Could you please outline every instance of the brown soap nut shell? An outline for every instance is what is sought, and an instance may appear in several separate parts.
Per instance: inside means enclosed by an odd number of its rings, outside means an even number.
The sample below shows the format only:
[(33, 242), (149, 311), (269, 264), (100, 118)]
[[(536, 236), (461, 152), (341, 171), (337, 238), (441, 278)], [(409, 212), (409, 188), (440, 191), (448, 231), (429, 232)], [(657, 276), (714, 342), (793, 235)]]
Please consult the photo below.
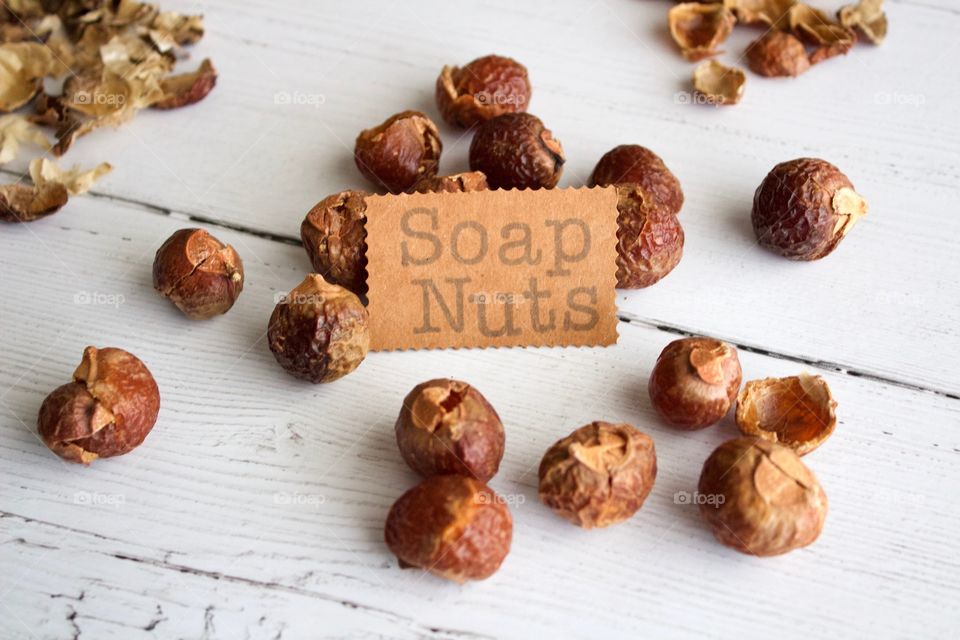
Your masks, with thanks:
[(653, 407), (664, 420), (675, 427), (691, 430), (705, 428), (721, 420), (733, 405), (742, 380), (742, 372), (736, 349), (731, 345), (715, 339), (700, 337), (690, 337), (676, 340), (668, 344), (660, 354), (649, 379), (648, 389)]
[(356, 369), (366, 356), (369, 346), (369, 317), (366, 309), (356, 295), (344, 288), (327, 282), (318, 274), (310, 274), (276, 306), (270, 318), (267, 335), (269, 346), (279, 364), (293, 376), (314, 383), (326, 383), (339, 379)]
[(617, 146), (605, 154), (599, 161), (594, 170), (590, 180), (590, 186), (605, 186), (629, 183), (637, 184), (651, 198), (656, 205), (661, 206), (671, 213), (678, 214), (684, 202), (684, 195), (679, 181), (657, 154), (642, 146), (630, 144)]
[(489, 55), (474, 60), (463, 67), (445, 66), (437, 80), (435, 96), (438, 108), (444, 120), (454, 126), (468, 128), (503, 114), (526, 111), (532, 91), (526, 67), (509, 57)]
[(438, 576), (461, 583), (471, 580), (484, 580), (495, 573), (509, 552), (512, 538), (512, 519), (504, 499), (479, 480), (461, 475), (442, 475), (428, 478), (401, 496), (390, 509), (385, 526), (386, 545), (404, 567), (417, 567)]
[(561, 144), (535, 115), (523, 113), (514, 113), (499, 116), (483, 123), (477, 130), (470, 147), (469, 160), (471, 170), (484, 172), (491, 188), (516, 189), (554, 188), (561, 177), (565, 160)]
[(747, 382), (737, 399), (736, 422), (742, 433), (785, 445), (793, 449), (798, 455), (803, 456), (817, 448), (833, 434), (837, 421), (835, 410), (837, 404), (826, 381), (821, 376), (802, 375), (782, 378), (769, 378)]
[(810, 544), (817, 539), (823, 528), (828, 508), (827, 498), (815, 476), (789, 447), (751, 437), (742, 437), (723, 443), (705, 461), (697, 489), (700, 495), (715, 499), (700, 500), (701, 514), (721, 543), (742, 553), (759, 556), (779, 555)]
[(232, 246), (223, 243), (203, 229), (190, 228), (180, 230), (171, 235), (157, 251), (153, 265), (153, 286), (160, 294), (168, 299), (190, 319), (208, 319), (227, 312), (234, 304), (242, 291), (244, 282), (244, 271), (241, 259)]
[(817, 260), (831, 253), (868, 209), (867, 201), (856, 193), (851, 182), (838, 168), (826, 161), (814, 158), (801, 158), (777, 164), (759, 186), (754, 197), (751, 220), (759, 245), (792, 260)]
[(593, 422), (578, 429), (549, 448), (542, 459), (539, 469), (539, 497), (542, 502), (563, 518), (583, 528), (605, 527), (628, 519), (639, 510), (653, 487), (657, 471), (656, 454), (653, 439), (630, 425), (621, 423)]
[(746, 51), (746, 58), (749, 68), (757, 74), (768, 77), (795, 77), (808, 70), (811, 65), (803, 42), (795, 36), (787, 32), (772, 30), (750, 44)]
[(618, 184), (616, 188), (618, 193), (617, 270), (617, 288), (632, 289), (649, 287), (670, 273), (682, 259), (685, 234), (677, 216), (658, 203), (637, 184)]
[(720, 2), (705, 3), (695, 2), (685, 2), (672, 7), (668, 13), (668, 24), (671, 35), (686, 59), (690, 61), (696, 61), (720, 53), (717, 49), (718, 45), (727, 39), (731, 33), (736, 22), (733, 12)]
[(73, 374), (73, 382), (57, 388), (46, 397), (40, 408), (38, 418), (38, 432), (44, 443), (60, 457), (71, 462), (87, 464), (96, 459), (121, 455), (129, 452), (141, 444), (155, 425), (160, 406), (159, 389), (152, 375), (143, 362), (128, 352), (117, 348), (98, 349), (91, 346), (85, 349), (81, 363)]
[(504, 452), (505, 440), (504, 428), (498, 414), (480, 392), (465, 382), (447, 379), (435, 379), (417, 385), (405, 398), (395, 425), (397, 442), (403, 458), (413, 470), (424, 477), (452, 473), (471, 476), (485, 483), (497, 473)]
[(488, 190), (489, 186), (485, 175), (479, 171), (473, 171), (450, 175), (426, 177), (415, 184), (410, 191), (416, 193), (432, 193), (443, 192), (450, 193), (471, 192)]
[(313, 268), (329, 282), (340, 285), (358, 295), (366, 294), (367, 263), (365, 238), (366, 206), (365, 198), (370, 194), (357, 190), (349, 190), (328, 196), (315, 205), (306, 215), (301, 225), (301, 238)]
[(362, 131), (357, 137), (355, 147), (355, 162), (360, 172), (374, 184), (392, 193), (403, 193), (423, 177), (437, 175), (442, 146), (437, 127), (426, 115), (418, 111), (409, 110), (393, 115), (376, 127)]

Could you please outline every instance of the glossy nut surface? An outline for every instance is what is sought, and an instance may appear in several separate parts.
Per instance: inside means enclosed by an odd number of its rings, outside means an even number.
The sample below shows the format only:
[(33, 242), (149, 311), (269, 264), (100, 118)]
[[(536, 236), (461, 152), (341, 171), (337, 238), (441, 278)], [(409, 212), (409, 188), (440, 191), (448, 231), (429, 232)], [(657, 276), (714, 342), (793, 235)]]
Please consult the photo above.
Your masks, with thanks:
[(677, 216), (661, 205), (638, 184), (617, 184), (618, 197), (617, 266), (617, 288), (633, 289), (649, 287), (662, 279), (678, 265), (682, 257), (685, 235)]
[(483, 483), (475, 479), (458, 475), (443, 475), (428, 478), (401, 496), (390, 509), (385, 526), (386, 545), (404, 568), (415, 567), (441, 577), (461, 583), (488, 578), (496, 572), (509, 552), (512, 538), (512, 518), (504, 500)]
[(153, 266), (153, 286), (160, 294), (168, 299), (190, 319), (208, 319), (227, 312), (235, 303), (243, 288), (244, 272), (242, 261), (232, 246), (223, 243), (203, 229), (179, 229), (157, 251)]
[(365, 230), (367, 192), (349, 190), (331, 195), (317, 203), (307, 214), (301, 225), (301, 238), (314, 270), (329, 282), (340, 285), (358, 295), (363, 295), (367, 290)]
[(504, 452), (505, 438), (502, 422), (494, 409), (479, 391), (465, 382), (447, 379), (437, 379), (418, 384), (406, 397), (395, 425), (396, 439), (403, 458), (412, 469), (423, 476), (454, 473), (466, 475), (487, 483), (496, 473)]
[(291, 375), (315, 383), (326, 383), (339, 379), (356, 369), (366, 356), (369, 346), (368, 312), (356, 295), (344, 288), (327, 282), (318, 274), (310, 274), (280, 302), (276, 306), (270, 319), (267, 334), (269, 346), (279, 364)]
[(122, 349), (112, 348), (98, 349), (92, 346), (85, 349), (82, 360), (73, 375), (74, 381), (57, 388), (42, 403), (38, 417), (38, 431), (42, 440), (55, 454), (68, 461), (87, 464), (96, 459), (125, 454), (140, 445), (155, 425), (160, 405), (159, 389), (152, 375), (142, 361)]
[(361, 173), (380, 189), (393, 193), (403, 193), (423, 177), (435, 175), (438, 168), (442, 145), (436, 125), (424, 114), (418, 111), (405, 111), (392, 116), (378, 126), (362, 131), (356, 139), (354, 156), (356, 164)]
[(658, 155), (646, 147), (631, 144), (618, 146), (606, 153), (598, 162), (591, 177), (590, 185), (605, 186), (629, 183), (637, 184), (652, 200), (652, 204), (663, 207), (670, 212), (676, 214), (681, 210), (684, 200), (684, 195), (679, 181)]
[(470, 169), (484, 173), (491, 188), (512, 189), (554, 188), (561, 176), (565, 160), (561, 144), (536, 116), (524, 113), (502, 115), (487, 121), (479, 127), (472, 141), (469, 153)]
[(828, 508), (827, 498), (815, 476), (790, 448), (757, 438), (745, 437), (724, 442), (706, 460), (699, 480), (700, 512), (720, 543), (743, 553), (760, 556), (779, 555), (808, 545), (815, 541), (822, 531)]
[(532, 91), (526, 67), (511, 58), (494, 55), (489, 55), (474, 60), (463, 67), (445, 66), (437, 80), (435, 93), (437, 106), (444, 120), (452, 125), (467, 128), (505, 113), (526, 111)]
[(660, 416), (671, 425), (685, 429), (697, 429), (707, 427), (721, 420), (733, 405), (742, 382), (742, 373), (736, 349), (731, 345), (714, 339), (699, 337), (677, 339), (666, 346), (658, 358), (650, 377), (648, 388), (652, 404)]
[(583, 528), (604, 527), (628, 519), (639, 510), (653, 486), (657, 471), (656, 455), (653, 439), (630, 425), (601, 422), (594, 422), (578, 429), (549, 448), (542, 459), (539, 469), (539, 497), (542, 502), (563, 518)]

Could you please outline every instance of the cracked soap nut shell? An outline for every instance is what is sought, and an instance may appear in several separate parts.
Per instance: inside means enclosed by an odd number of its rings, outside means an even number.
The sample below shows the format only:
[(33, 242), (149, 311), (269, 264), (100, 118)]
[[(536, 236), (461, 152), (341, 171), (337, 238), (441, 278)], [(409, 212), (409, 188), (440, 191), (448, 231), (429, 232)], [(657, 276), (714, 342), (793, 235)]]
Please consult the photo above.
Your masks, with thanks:
[(698, 61), (721, 52), (716, 47), (730, 36), (736, 21), (734, 13), (720, 2), (709, 3), (687, 2), (672, 7), (668, 13), (668, 23), (671, 35), (681, 50), (682, 55), (689, 61)]
[(471, 170), (484, 172), (491, 188), (516, 189), (554, 188), (561, 176), (565, 160), (561, 144), (536, 116), (524, 113), (502, 115), (485, 122), (478, 128), (470, 147), (469, 160)]
[(783, 378), (769, 378), (747, 382), (737, 399), (736, 422), (742, 433), (788, 446), (801, 456), (813, 451), (833, 434), (837, 421), (835, 411), (837, 404), (826, 381), (819, 376), (802, 375)]
[(489, 55), (474, 60), (463, 67), (444, 66), (436, 84), (436, 102), (443, 119), (451, 125), (467, 128), (505, 113), (526, 111), (532, 91), (526, 67), (511, 58), (494, 55)]
[(267, 336), (269, 346), (279, 364), (293, 376), (315, 383), (326, 383), (339, 379), (356, 369), (366, 356), (369, 346), (368, 312), (356, 295), (344, 288), (327, 282), (318, 274), (310, 274), (276, 306), (270, 319)]
[(808, 70), (811, 64), (803, 42), (795, 36), (787, 32), (772, 30), (750, 44), (746, 51), (746, 58), (749, 68), (757, 74), (768, 77), (795, 77)]
[(409, 110), (394, 115), (376, 127), (362, 131), (357, 137), (355, 147), (355, 162), (361, 173), (372, 182), (392, 193), (401, 193), (407, 190), (423, 177), (437, 175), (442, 145), (436, 125), (424, 114), (418, 111)]
[(317, 203), (307, 214), (301, 225), (301, 238), (313, 268), (328, 281), (342, 286), (358, 295), (364, 295), (367, 290), (365, 229), (367, 193), (363, 191), (350, 190), (331, 195)]
[(116, 348), (98, 349), (92, 346), (85, 349), (82, 360), (73, 375), (73, 382), (59, 387), (47, 396), (40, 408), (38, 418), (38, 431), (43, 442), (60, 457), (71, 462), (87, 464), (96, 459), (121, 455), (129, 452), (141, 444), (154, 426), (159, 412), (160, 402), (159, 390), (153, 377), (142, 361), (126, 351)]
[(655, 447), (652, 438), (630, 425), (601, 422), (594, 422), (578, 429), (549, 448), (542, 459), (539, 469), (539, 496), (541, 501), (562, 517), (583, 528), (604, 527), (628, 519), (639, 510), (653, 487), (657, 470)]
[(627, 289), (645, 288), (654, 284), (671, 272), (679, 263), (683, 255), (684, 233), (677, 216), (655, 201), (639, 184), (620, 184), (616, 186), (618, 194), (617, 269), (617, 287)]
[(241, 259), (232, 246), (224, 244), (203, 229), (183, 229), (174, 233), (157, 251), (153, 266), (153, 286), (160, 294), (168, 299), (188, 317), (194, 319), (207, 319), (227, 312), (234, 304), (242, 290), (244, 282), (244, 272)]
[(590, 181), (590, 186), (604, 186), (631, 183), (637, 184), (657, 203), (673, 214), (678, 214), (684, 202), (684, 195), (679, 181), (658, 155), (643, 146), (630, 144), (617, 146), (605, 154), (596, 165)]
[(752, 212), (752, 224), (759, 244), (765, 248), (793, 260), (817, 260), (831, 253), (868, 209), (867, 201), (856, 192), (851, 182), (838, 168), (826, 161), (814, 158), (801, 158), (776, 165), (759, 186), (754, 197)]
[(411, 188), (411, 192), (420, 193), (433, 193), (440, 192), (453, 193), (482, 191), (490, 189), (485, 176), (480, 170), (445, 176), (435, 176), (422, 179)]
[(437, 379), (419, 384), (405, 397), (395, 428), (397, 442), (403, 458), (413, 470), (424, 477), (453, 473), (471, 476), (486, 483), (496, 474), (504, 452), (505, 438), (502, 422), (494, 409), (481, 393), (467, 383), (448, 379)]
[(699, 481), (698, 491), (701, 496), (717, 496), (715, 500), (700, 501), (700, 511), (716, 538), (723, 544), (743, 553), (758, 556), (779, 555), (810, 544), (815, 541), (822, 531), (828, 508), (827, 498), (815, 476), (790, 448), (757, 438), (743, 437), (723, 443), (706, 460)]
[(386, 545), (398, 559), (402, 568), (417, 567), (438, 576), (461, 583), (488, 578), (496, 572), (509, 552), (512, 536), (512, 519), (504, 499), (479, 480), (459, 475), (441, 475), (428, 478), (401, 496), (390, 509), (385, 526)]
[(648, 386), (649, 394), (654, 408), (665, 421), (674, 426), (691, 430), (704, 428), (721, 420), (728, 412), (737, 396), (742, 378), (742, 371), (736, 350), (733, 346), (715, 339), (700, 337), (690, 337), (676, 340), (668, 344), (661, 353), (652, 371)]

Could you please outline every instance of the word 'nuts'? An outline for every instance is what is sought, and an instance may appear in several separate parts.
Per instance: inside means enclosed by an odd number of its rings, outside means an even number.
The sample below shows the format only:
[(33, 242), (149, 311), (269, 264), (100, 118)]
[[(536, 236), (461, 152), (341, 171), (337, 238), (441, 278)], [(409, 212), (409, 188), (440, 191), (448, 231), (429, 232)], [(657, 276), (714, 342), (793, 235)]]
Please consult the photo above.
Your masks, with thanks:
[(661, 417), (671, 425), (685, 429), (700, 429), (716, 423), (726, 415), (736, 398), (742, 379), (742, 373), (736, 349), (731, 345), (714, 339), (699, 337), (691, 337), (676, 340), (667, 345), (658, 358), (650, 377), (648, 388), (652, 404)]
[(160, 399), (158, 386), (144, 363), (130, 353), (118, 348), (97, 348), (90, 346), (84, 350), (82, 361), (73, 374), (73, 382), (59, 387), (47, 396), (41, 406), (38, 417), (38, 431), (43, 442), (60, 457), (71, 462), (87, 464), (96, 459), (121, 455), (129, 452), (141, 444), (152, 429), (159, 413)]
[(411, 468), (422, 476), (455, 473), (471, 476), (486, 483), (496, 474), (504, 452), (505, 438), (502, 422), (494, 409), (479, 391), (466, 383), (448, 379), (436, 379), (417, 385), (406, 397), (395, 425), (397, 442), (404, 459)]
[(789, 447), (757, 438), (745, 437), (724, 442), (705, 461), (697, 489), (701, 495), (712, 499), (700, 501), (700, 512), (721, 543), (743, 553), (759, 556), (769, 556), (781, 554), (813, 543), (822, 531), (828, 508), (827, 498), (815, 476)]
[(315, 383), (326, 383), (339, 379), (356, 369), (366, 356), (369, 346), (368, 312), (356, 295), (344, 288), (327, 282), (318, 274), (310, 274), (277, 304), (270, 318), (267, 335), (269, 346), (279, 364), (291, 375)]
[(357, 137), (355, 147), (355, 162), (361, 173), (372, 182), (392, 193), (401, 193), (407, 190), (423, 177), (437, 175), (442, 145), (436, 125), (423, 113), (416, 111), (405, 111), (394, 115), (378, 126), (362, 131)]
[(232, 246), (224, 244), (203, 229), (183, 229), (174, 233), (157, 251), (153, 266), (153, 286), (160, 294), (168, 299), (188, 317), (194, 319), (208, 319), (227, 312), (234, 304), (242, 290), (244, 282), (244, 272), (241, 259)]
[(653, 487), (657, 471), (656, 455), (653, 439), (628, 424), (615, 424), (604, 422), (594, 422), (578, 429), (549, 448), (542, 459), (539, 469), (539, 496), (541, 501), (562, 517), (583, 528), (604, 527), (628, 519), (638, 511)]
[(524, 113), (502, 115), (485, 122), (479, 127), (472, 141), (469, 153), (469, 162), (471, 170), (484, 172), (490, 187), (508, 189), (512, 188), (523, 189), (553, 188), (561, 177), (565, 159), (561, 144), (536, 116)]
[(505, 113), (525, 112), (530, 99), (531, 89), (526, 67), (511, 58), (494, 55), (489, 55), (474, 60), (463, 67), (445, 66), (437, 80), (436, 87), (436, 102), (443, 119), (451, 125), (467, 128)]
[(831, 253), (868, 210), (868, 203), (855, 190), (849, 179), (835, 166), (821, 159), (801, 158), (777, 164), (759, 186), (754, 197), (751, 220), (759, 244), (765, 248), (793, 260), (817, 260)]
[(509, 551), (512, 538), (512, 519), (504, 499), (478, 480), (460, 475), (441, 475), (428, 478), (401, 496), (390, 509), (385, 526), (386, 545), (398, 559), (402, 568), (417, 567), (441, 577), (461, 583), (488, 578), (499, 568)]

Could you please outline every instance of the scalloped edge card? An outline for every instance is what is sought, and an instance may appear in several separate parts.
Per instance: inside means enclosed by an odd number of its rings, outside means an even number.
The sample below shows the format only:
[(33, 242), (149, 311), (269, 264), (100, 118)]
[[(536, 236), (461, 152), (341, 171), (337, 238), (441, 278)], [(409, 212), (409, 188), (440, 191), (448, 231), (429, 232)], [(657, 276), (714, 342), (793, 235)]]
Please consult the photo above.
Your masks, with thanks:
[(614, 187), (599, 188), (411, 194), (366, 197), (366, 224), (368, 301), (372, 350), (509, 347), (514, 346), (607, 346), (617, 342), (616, 275), (618, 196)]

